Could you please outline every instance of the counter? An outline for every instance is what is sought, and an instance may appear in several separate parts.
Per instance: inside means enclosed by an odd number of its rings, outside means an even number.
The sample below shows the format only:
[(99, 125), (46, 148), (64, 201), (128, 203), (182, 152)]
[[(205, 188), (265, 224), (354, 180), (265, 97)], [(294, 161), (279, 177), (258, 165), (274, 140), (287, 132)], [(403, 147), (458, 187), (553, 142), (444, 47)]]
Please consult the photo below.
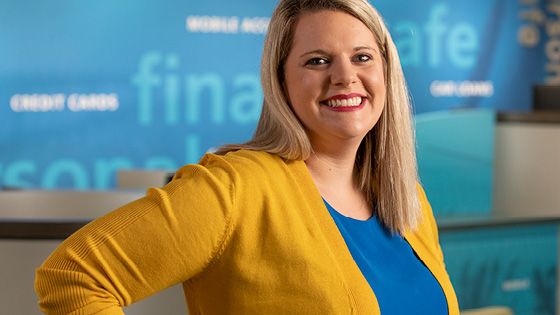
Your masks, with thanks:
[(560, 215), (547, 215), (526, 209), (527, 213), (534, 212), (530, 215), (521, 215), (513, 213), (497, 213), (492, 215), (472, 217), (460, 216), (437, 218), (441, 245), (446, 266), (462, 309), (472, 309), (492, 305), (508, 306), (517, 314), (548, 315), (558, 314), (558, 255)]

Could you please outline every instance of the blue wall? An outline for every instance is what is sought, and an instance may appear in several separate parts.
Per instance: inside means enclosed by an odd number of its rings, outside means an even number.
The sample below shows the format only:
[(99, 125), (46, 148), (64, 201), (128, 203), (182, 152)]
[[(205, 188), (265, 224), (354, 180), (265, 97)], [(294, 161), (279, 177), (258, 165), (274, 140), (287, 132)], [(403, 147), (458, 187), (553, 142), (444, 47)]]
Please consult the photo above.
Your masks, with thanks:
[[(9, 187), (101, 189), (113, 187), (115, 169), (133, 167), (175, 169), (186, 163), (196, 162), (207, 149), (225, 143), (249, 140), (259, 115), (262, 98), (259, 79), (261, 48), (268, 21), (276, 0), (212, 1), (173, 0), (165, 1), (98, 0), (16, 1), (0, 0), (0, 185)], [(414, 101), (416, 113), (420, 113), (466, 107), (499, 110), (527, 110), (531, 108), (531, 84), (553, 80), (557, 75), (550, 71), (558, 62), (552, 48), (559, 35), (548, 36), (545, 27), (547, 21), (558, 21), (558, 16), (545, 10), (545, 1), (478, 0), (464, 1), (428, 0), (373, 1), (384, 16), (398, 48)]]

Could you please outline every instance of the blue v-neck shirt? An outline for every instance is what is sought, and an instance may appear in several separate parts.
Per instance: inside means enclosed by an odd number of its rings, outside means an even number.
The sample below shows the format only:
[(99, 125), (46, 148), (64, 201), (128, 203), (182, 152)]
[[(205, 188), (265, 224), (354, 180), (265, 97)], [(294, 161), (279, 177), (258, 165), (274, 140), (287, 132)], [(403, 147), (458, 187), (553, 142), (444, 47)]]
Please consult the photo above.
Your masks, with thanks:
[(382, 315), (391, 315), (404, 314), (448, 315), (447, 302), (441, 286), (429, 270), (418, 258), (407, 241), (397, 234), (393, 234), (379, 222), (376, 216), (364, 221), (358, 220), (341, 215), (325, 201), (326, 206), (345, 241), (354, 260), (371, 287), (378, 301)]

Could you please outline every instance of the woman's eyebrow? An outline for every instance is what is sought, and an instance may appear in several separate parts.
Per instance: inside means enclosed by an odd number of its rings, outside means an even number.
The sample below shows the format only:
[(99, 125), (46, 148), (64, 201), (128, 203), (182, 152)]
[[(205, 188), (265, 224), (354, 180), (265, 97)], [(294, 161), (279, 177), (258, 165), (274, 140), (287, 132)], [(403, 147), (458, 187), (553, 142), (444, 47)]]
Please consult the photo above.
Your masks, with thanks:
[(303, 53), (304, 54), (300, 55), (300, 59), (302, 57), (308, 56), (306, 55), (316, 54), (320, 54), (324, 55), (329, 54), (324, 50), (320, 49), (316, 49), (318, 50), (315, 50)]
[(354, 47), (354, 51), (367, 50), (377, 51), (377, 49), (369, 46), (360, 46), (355, 48)]
[[(300, 54), (300, 58), (304, 57), (308, 55), (314, 54), (327, 55), (328, 53), (328, 52), (322, 49), (316, 49), (318, 50), (314, 50), (307, 52), (306, 52), (301, 55)], [(355, 52), (363, 50), (366, 50), (377, 51), (376, 48), (373, 48), (369, 46), (357, 46), (359, 47), (355, 47), (354, 50)]]

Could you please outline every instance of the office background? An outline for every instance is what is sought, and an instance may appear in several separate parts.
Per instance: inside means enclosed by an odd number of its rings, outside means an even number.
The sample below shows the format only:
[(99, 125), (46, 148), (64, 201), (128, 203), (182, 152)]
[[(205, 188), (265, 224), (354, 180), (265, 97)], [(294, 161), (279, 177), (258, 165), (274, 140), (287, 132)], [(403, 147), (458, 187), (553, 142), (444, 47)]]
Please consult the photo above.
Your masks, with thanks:
[[(107, 189), (115, 186), (115, 170), (125, 168), (175, 169), (186, 163), (196, 162), (207, 150), (225, 143), (246, 141), (250, 138), (259, 116), (262, 99), (259, 74), (261, 49), (274, 0), (212, 1), (86, 1), (64, 0), (45, 2), (23, 0), (1, 2), (0, 7), (0, 182), (3, 187), (61, 189)], [(417, 114), (459, 108), (480, 108), (496, 110), (531, 110), (531, 86), (559, 80), (560, 35), (558, 2), (530, 0), (410, 1), (373, 1), (384, 17), (398, 48)]]
[[(88, 217), (100, 215), (132, 197), (118, 194), (116, 172), (125, 169), (172, 171), (187, 163), (196, 163), (204, 153), (222, 144), (249, 140), (258, 119), (262, 100), (259, 73), (262, 45), (275, 0), (147, 1), (68, 0), (46, 1), (0, 1), (0, 191), (0, 217), (6, 225), (21, 219), (53, 222), (52, 212), (62, 211), (82, 221)], [(501, 149), (513, 134), (502, 128), (496, 131), (496, 112), (531, 112), (533, 108), (533, 85), (560, 84), (560, 0), (399, 0), (369, 0), (381, 11), (397, 46), (414, 105), (421, 180), (437, 216), (488, 215), (496, 210), (496, 185), (500, 196), (520, 195), (526, 203), (514, 201), (497, 210), (511, 210), (510, 204), (524, 205), (514, 211), (530, 212), (535, 199), (503, 189), (513, 168), (507, 159), (510, 151)], [(503, 223), (441, 220), (441, 242), (462, 309), (504, 304), (519, 314), (554, 314), (557, 302), (558, 222)], [(0, 313), (27, 308), (37, 312), (32, 284), (34, 269), (60, 241), (1, 239), (0, 244), (0, 278), (7, 277), (13, 285), (0, 285)], [(181, 292), (176, 287), (171, 299), (137, 305), (139, 315), (161, 307), (184, 309)], [(558, 194), (524, 175), (525, 183), (554, 198), (548, 202), (557, 212)], [(552, 179), (558, 172), (548, 167), (558, 154), (536, 163), (540, 148), (526, 161), (542, 165)], [(20, 188), (40, 200), (28, 203), (25, 196), (12, 199)], [(558, 147), (554, 143), (535, 140), (540, 134), (528, 139), (546, 149)], [(548, 139), (559, 139), (557, 123), (552, 130), (546, 130)], [(496, 179), (495, 159), (501, 162)], [(46, 197), (44, 190), (54, 191)]]

